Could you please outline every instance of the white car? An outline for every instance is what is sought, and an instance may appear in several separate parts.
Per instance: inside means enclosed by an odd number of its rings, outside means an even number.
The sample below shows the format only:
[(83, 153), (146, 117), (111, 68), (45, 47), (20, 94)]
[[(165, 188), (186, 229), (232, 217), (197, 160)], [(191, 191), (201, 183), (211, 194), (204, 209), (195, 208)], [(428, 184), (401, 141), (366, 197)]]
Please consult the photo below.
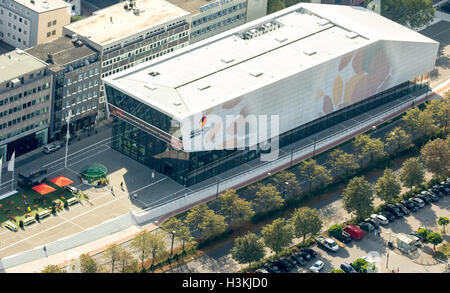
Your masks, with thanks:
[(338, 245), (333, 239), (329, 238), (328, 237), (325, 241), (326, 244), (325, 245), (326, 247), (335, 252), (337, 252), (339, 250), (339, 246)]
[(324, 264), (324, 262), (320, 260), (316, 261), (310, 268), (310, 271), (313, 273), (318, 273), (322, 268), (323, 270)]
[(61, 148), (61, 146), (56, 144), (49, 144), (45, 146), (44, 147), (43, 152), (47, 154), (48, 154), (57, 150), (60, 148)]
[(385, 217), (383, 215), (377, 214), (372, 214), (371, 217), (372, 219), (382, 225), (386, 225), (389, 224), (389, 220)]

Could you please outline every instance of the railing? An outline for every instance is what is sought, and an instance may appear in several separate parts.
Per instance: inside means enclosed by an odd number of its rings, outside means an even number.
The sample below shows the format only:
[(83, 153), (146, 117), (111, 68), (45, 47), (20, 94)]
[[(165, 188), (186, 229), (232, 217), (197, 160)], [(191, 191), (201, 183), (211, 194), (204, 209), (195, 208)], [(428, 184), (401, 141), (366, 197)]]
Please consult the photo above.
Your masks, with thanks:
[[(131, 213), (137, 223), (144, 223), (171, 213), (181, 212), (188, 207), (205, 200), (219, 193), (262, 176), (267, 176), (269, 172), (298, 160), (299, 159), (305, 159), (313, 154), (316, 149), (334, 147), (333, 142), (342, 142), (343, 138), (349, 139), (364, 130), (383, 123), (387, 120), (392, 118), (391, 116), (412, 106), (412, 102), (423, 98), (429, 93), (427, 92), (416, 97), (409, 95), (404, 96), (411, 98), (362, 122), (316, 141), (299, 147), (298, 149), (282, 155), (275, 161), (266, 162), (249, 170), (238, 173), (229, 178), (224, 179), (215, 183), (208, 185), (200, 190), (193, 191), (170, 201), (159, 205), (150, 207), (138, 213), (133, 211)], [(289, 149), (288, 145), (285, 149)]]

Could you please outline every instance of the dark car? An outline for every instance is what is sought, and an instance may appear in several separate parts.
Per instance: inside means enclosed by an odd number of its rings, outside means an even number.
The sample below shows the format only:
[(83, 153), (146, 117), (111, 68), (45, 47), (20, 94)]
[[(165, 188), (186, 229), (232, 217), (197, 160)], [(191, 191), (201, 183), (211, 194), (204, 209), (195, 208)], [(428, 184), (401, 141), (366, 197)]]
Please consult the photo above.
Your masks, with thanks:
[(362, 222), (358, 224), (359, 227), (365, 231), (370, 232), (374, 231), (375, 229), (375, 228), (371, 223), (367, 222)]
[(439, 199), (439, 196), (438, 196), (432, 192), (428, 191), (426, 195), (430, 197), (432, 202), (436, 202), (439, 201), (440, 197)]
[(346, 273), (357, 273), (357, 272), (351, 265), (347, 263), (342, 263), (344, 264), (341, 264), (340, 268)]
[(364, 221), (364, 222), (369, 223), (375, 228), (379, 228), (379, 223), (373, 219), (371, 218), (366, 218)]
[(287, 260), (287, 257), (283, 257), (285, 258), (282, 258), (276, 262), (276, 264), (280, 269), (280, 270), (284, 272), (288, 272), (292, 270), (294, 267), (294, 266), (291, 262)]
[(400, 209), (403, 213), (404, 215), (408, 215), (410, 214), (410, 210), (406, 208), (403, 204), (399, 203), (396, 203), (395, 206)]
[(429, 189), (429, 192), (434, 194), (438, 196), (439, 198), (443, 198), (445, 196), (444, 189), (441, 189), (440, 185), (436, 185), (431, 189)]
[(293, 260), (298, 266), (302, 266), (302, 267), (306, 265), (306, 263), (300, 256), (295, 253), (294, 254), (290, 256), (292, 262)]
[(281, 273), (281, 271), (276, 264), (269, 262), (264, 265), (264, 267), (268, 272), (273, 273)]
[(306, 261), (301, 257), (299, 253), (301, 252), (295, 252), (294, 254), (293, 252), (292, 258), (296, 260), (298, 265), (302, 266), (306, 265)]
[(312, 257), (310, 258), (313, 258), (317, 256), (317, 252), (312, 249), (308, 248), (304, 248), (300, 250), (303, 251), (307, 253)]
[(386, 211), (381, 211), (381, 213), (380, 214), (387, 218), (390, 222), (391, 222), (395, 220), (395, 216), (389, 212), (385, 210)]
[(383, 208), (383, 210), (388, 212), (395, 216), (397, 218), (399, 218), (403, 216), (403, 214), (398, 208), (391, 204), (389, 204)]
[(418, 209), (418, 208), (413, 202), (402, 200), (401, 203), (412, 212), (416, 212)]
[(415, 197), (420, 199), (426, 203), (424, 204), (430, 204), (431, 202), (431, 198), (426, 195), (420, 194), (418, 195), (415, 196)]

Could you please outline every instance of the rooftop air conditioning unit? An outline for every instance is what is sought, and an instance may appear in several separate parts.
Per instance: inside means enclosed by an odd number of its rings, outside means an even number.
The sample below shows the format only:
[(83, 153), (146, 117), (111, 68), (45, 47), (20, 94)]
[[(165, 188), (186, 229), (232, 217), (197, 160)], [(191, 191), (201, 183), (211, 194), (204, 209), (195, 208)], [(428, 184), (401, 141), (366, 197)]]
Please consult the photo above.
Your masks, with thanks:
[(16, 78), (12, 80), (11, 81), (12, 87), (16, 87), (16, 86), (20, 85), (20, 79)]
[(77, 42), (78, 40), (78, 34), (73, 34), (72, 37), (72, 42)]

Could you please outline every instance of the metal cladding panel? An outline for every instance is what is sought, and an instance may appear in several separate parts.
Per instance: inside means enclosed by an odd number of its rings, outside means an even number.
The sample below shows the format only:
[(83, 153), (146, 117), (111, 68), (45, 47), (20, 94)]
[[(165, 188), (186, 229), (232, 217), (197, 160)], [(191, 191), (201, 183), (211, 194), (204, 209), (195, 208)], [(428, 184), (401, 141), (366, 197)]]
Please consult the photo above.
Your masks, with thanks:
[[(358, 102), (421, 75), (429, 72), (433, 69), (437, 54), (439, 43), (379, 41), (334, 59), (303, 70), (299, 68), (298, 72), (279, 79), (268, 85), (258, 87), (256, 83), (255, 89), (228, 102), (209, 109), (185, 119), (182, 124), (183, 142), (184, 151), (201, 151), (215, 149), (229, 149), (247, 146), (253, 146), (266, 140), (267, 136), (272, 137), (290, 130)], [(278, 131), (269, 130), (270, 120), (275, 121), (277, 116), (279, 123)], [(257, 122), (245, 130), (245, 126), (250, 121)], [(264, 122), (265, 116), (268, 122)]]

